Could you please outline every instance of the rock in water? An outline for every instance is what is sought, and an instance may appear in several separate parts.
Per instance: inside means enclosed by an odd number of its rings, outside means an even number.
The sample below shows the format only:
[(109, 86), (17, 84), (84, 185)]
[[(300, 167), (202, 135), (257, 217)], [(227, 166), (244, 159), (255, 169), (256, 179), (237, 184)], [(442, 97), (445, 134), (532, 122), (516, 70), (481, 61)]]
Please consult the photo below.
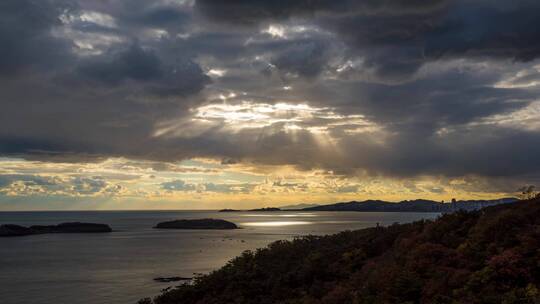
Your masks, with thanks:
[(177, 220), (159, 223), (153, 228), (162, 229), (238, 229), (237, 225), (231, 222), (226, 221), (221, 219), (184, 219), (180, 220)]

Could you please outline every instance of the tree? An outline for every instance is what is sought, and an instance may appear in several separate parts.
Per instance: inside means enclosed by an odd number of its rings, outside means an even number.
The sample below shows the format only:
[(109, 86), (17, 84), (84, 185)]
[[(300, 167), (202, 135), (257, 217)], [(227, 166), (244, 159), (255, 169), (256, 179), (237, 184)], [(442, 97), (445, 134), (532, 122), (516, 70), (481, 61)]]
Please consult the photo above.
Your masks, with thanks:
[(518, 189), (519, 194), (518, 195), (521, 199), (525, 200), (532, 199), (536, 197), (540, 194), (537, 190), (536, 192), (535, 189), (536, 187), (533, 185), (526, 185)]

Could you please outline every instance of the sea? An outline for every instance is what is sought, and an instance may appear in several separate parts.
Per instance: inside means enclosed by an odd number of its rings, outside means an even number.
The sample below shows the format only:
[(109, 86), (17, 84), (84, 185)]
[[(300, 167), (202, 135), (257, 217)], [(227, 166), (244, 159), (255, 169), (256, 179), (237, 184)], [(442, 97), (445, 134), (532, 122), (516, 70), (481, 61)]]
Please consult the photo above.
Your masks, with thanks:
[[(41, 224), (58, 224), (64, 222), (87, 222), (108, 224), (113, 229), (113, 233), (79, 234), (49, 234), (7, 238), (0, 238), (0, 304), (135, 304), (140, 298), (156, 296), (164, 289), (181, 284), (177, 282), (166, 283), (156, 282), (153, 278), (178, 276), (189, 277), (208, 273), (219, 268), (246, 250), (255, 250), (277, 240), (289, 240), (306, 235), (323, 235), (381, 225), (388, 225), (438, 217), (439, 213), (359, 212), (309, 212), (289, 211), (267, 212), (163, 211), (54, 211), (48, 212), (0, 212), (0, 224), (36, 225)], [(234, 230), (160, 230), (151, 228), (161, 221), (196, 218), (218, 218), (234, 222), (242, 228)]]

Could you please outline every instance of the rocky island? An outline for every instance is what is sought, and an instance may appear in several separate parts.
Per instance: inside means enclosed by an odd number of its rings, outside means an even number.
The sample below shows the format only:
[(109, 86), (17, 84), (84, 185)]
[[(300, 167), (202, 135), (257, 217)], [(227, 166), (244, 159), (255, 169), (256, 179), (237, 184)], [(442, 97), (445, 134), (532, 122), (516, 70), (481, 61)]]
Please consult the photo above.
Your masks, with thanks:
[(73, 222), (69, 223), (63, 223), (56, 225), (36, 225), (28, 227), (18, 225), (10, 224), (0, 225), (0, 237), (24, 236), (29, 235), (53, 233), (103, 233), (112, 232), (112, 229), (108, 225), (104, 224), (88, 223)]
[(231, 222), (225, 220), (219, 219), (182, 219), (180, 220), (176, 220), (164, 222), (158, 224), (152, 228), (161, 229), (238, 229), (237, 225)]

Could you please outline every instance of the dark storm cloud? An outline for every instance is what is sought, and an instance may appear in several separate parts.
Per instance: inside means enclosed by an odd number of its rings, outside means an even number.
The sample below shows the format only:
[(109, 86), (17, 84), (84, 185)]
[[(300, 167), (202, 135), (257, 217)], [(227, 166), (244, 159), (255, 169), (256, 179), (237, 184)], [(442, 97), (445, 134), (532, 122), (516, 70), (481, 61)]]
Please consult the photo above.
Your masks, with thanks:
[(126, 18), (128, 21), (142, 25), (155, 27), (162, 28), (180, 28), (186, 25), (190, 19), (190, 15), (185, 11), (173, 6), (163, 6), (150, 7), (136, 15), (131, 17)]
[(293, 45), (277, 56), (272, 62), (280, 71), (291, 72), (308, 78), (316, 76), (323, 70), (324, 66), (328, 60), (327, 46), (316, 41), (310, 41), (310, 42)]
[[(526, 106), (537, 97), (537, 92), (518, 89), (496, 88), (490, 86), (481, 79), (455, 71), (449, 72), (397, 86), (380, 84), (352, 84), (348, 86), (348, 100), (347, 107), (359, 108), (361, 112), (375, 121), (379, 121), (391, 127), (401, 128), (409, 126), (414, 127), (418, 125), (428, 133), (432, 132), (441, 127), (468, 123), (477, 119), (496, 114), (508, 113)], [(474, 82), (474, 86), (469, 85)]]
[[(339, 174), (353, 175), (366, 169), (369, 173), (396, 176), (408, 176), (420, 174), (446, 175), (457, 176), (469, 174), (478, 174), (492, 176), (530, 174), (540, 171), (540, 164), (530, 157), (537, 151), (540, 138), (538, 131), (529, 131), (493, 124), (482, 126), (469, 125), (496, 114), (507, 115), (528, 105), (538, 96), (538, 91), (506, 88), (496, 88), (490, 85), (499, 78), (486, 71), (465, 72), (453, 70), (401, 85), (384, 85), (352, 82), (346, 85), (333, 82), (311, 84), (305, 91), (312, 92), (307, 99), (320, 106), (334, 106), (343, 113), (361, 113), (385, 128), (387, 135), (370, 135), (343, 136), (339, 133), (333, 135), (339, 140), (334, 144), (340, 153), (319, 146), (315, 137), (307, 131), (297, 131), (293, 136), (283, 131), (268, 129), (250, 131), (245, 130), (233, 136), (217, 133), (208, 133), (203, 137), (187, 140), (176, 139), (189, 146), (200, 147), (195, 154), (217, 157), (227, 156), (231, 158), (269, 164), (292, 164), (304, 169), (325, 168)], [(514, 151), (524, 151), (516, 156)]]
[(438, 26), (428, 33), (425, 51), (426, 55), (431, 57), (450, 56), (484, 56), (510, 58), (521, 61), (530, 61), (540, 56), (540, 33), (537, 29), (538, 22), (540, 15), (540, 3), (536, 1), (489, 1), (483, 0), (470, 2), (464, 1), (454, 5), (447, 14), (443, 17)]
[(469, 174), (475, 174), (485, 176), (518, 176), (528, 174), (538, 174), (540, 166), (535, 160), (531, 159), (531, 155), (539, 152), (540, 137), (538, 132), (534, 132), (505, 128), (482, 127), (468, 130), (458, 130), (447, 135), (443, 136), (420, 137), (416, 134), (402, 133), (399, 138), (395, 138), (381, 154), (370, 159), (381, 161), (378, 165), (366, 162), (361, 165), (371, 170), (404, 177), (414, 175), (418, 173), (437, 175), (442, 174), (449, 176), (461, 176)]
[(179, 30), (185, 27), (192, 18), (190, 13), (186, 7), (172, 1), (157, 1), (131, 0), (129, 1), (82, 1), (78, 3), (81, 9), (93, 11), (103, 12), (108, 14), (114, 16), (117, 22), (126, 26), (140, 27), (161, 28), (166, 28), (170, 30)]
[[(177, 52), (172, 56), (164, 53), (161, 47), (163, 40), (141, 38), (138, 34), (147, 29), (146, 24), (158, 26), (176, 22), (173, 17), (182, 18), (175, 8), (169, 8), (179, 14), (163, 12), (167, 6), (144, 6), (143, 12), (132, 10), (133, 18), (125, 16), (131, 11), (124, 11), (118, 18), (96, 2), (8, 0), (0, 3), (0, 44), (0, 72), (3, 76), (0, 95), (0, 153), (7, 155), (18, 155), (56, 160), (83, 161), (98, 159), (111, 155), (124, 155), (128, 146), (150, 145), (153, 126), (156, 121), (162, 118), (180, 114), (194, 102), (195, 97), (210, 81), (191, 55)], [(132, 25), (120, 26), (122, 18), (129, 19)], [(86, 50), (79, 45), (88, 48), (91, 55), (79, 53)], [(87, 44), (96, 46), (90, 49)]]
[(286, 2), (264, 1), (227, 1), (203, 0), (197, 2), (196, 7), (202, 14), (215, 21), (248, 26), (268, 22), (285, 22), (292, 18), (305, 19), (337, 34), (350, 46), (350, 55), (365, 57), (367, 65), (373, 67), (377, 75), (390, 81), (406, 79), (413, 74), (426, 62), (446, 57), (483, 57), (508, 58), (520, 61), (530, 61), (540, 56), (540, 32), (536, 30), (540, 14), (540, 4), (536, 1), (441, 1), (437, 0), (425, 1), (323, 1), (292, 1)]
[(151, 50), (144, 50), (139, 44), (135, 44), (126, 49), (118, 50), (113, 50), (91, 59), (87, 60), (79, 67), (77, 72), (95, 82), (110, 86), (116, 86), (130, 80), (149, 84), (149, 92), (161, 95), (188, 95), (200, 91), (209, 81), (209, 79), (198, 65), (189, 59), (183, 58), (168, 66)]
[(80, 68), (80, 72), (84, 75), (96, 81), (106, 83), (112, 85), (118, 85), (121, 81), (130, 80), (147, 81), (162, 78), (164, 73), (161, 60), (153, 52), (143, 50), (139, 45), (134, 45), (125, 50), (111, 54), (107, 53), (103, 55), (84, 63)]
[[(540, 145), (540, 133), (537, 127), (519, 125), (518, 111), (526, 111), (538, 98), (538, 72), (540, 4), (536, 1), (352, 0), (324, 1), (228, 1), (198, 0), (192, 7), (189, 1), (55, 1), (7, 0), (0, 2), (0, 154), (50, 160), (86, 161), (115, 156), (171, 162), (191, 157), (213, 157), (231, 163), (251, 162), (256, 164), (293, 165), (303, 169), (324, 168), (339, 174), (353, 175), (364, 171), (392, 176), (477, 174), (495, 176), (540, 173), (540, 162), (533, 160)], [(280, 103), (300, 104), (327, 110), (322, 114), (305, 113), (288, 122), (279, 121), (255, 128), (231, 129), (231, 114), (216, 118), (206, 125), (211, 119), (192, 120), (199, 106), (224, 103), (260, 105)], [(375, 132), (357, 132), (358, 125), (348, 125), (341, 116), (361, 116)], [(101, 179), (73, 181), (82, 189), (104, 190)], [(161, 186), (168, 190), (195, 190), (193, 185), (172, 181)], [(329, 126), (331, 130), (322, 136), (316, 132)], [(208, 191), (218, 191), (219, 186), (207, 184)], [(292, 120), (295, 131), (287, 130)]]
[(70, 6), (59, 1), (55, 2), (46, 0), (42, 1), (28, 1), (6, 0), (0, 2), (0, 46), (0, 76), (6, 77), (18, 72), (26, 68), (51, 68), (56, 64), (60, 64), (62, 60), (69, 60), (69, 53), (66, 51), (69, 46), (69, 42), (60, 38), (54, 37), (51, 33), (51, 29), (55, 26), (60, 24), (59, 15), (63, 10), (68, 10)]
[[(447, 1), (436, 0), (428, 1), (351, 1), (347, 0), (339, 1), (291, 1), (286, 3), (267, 1), (239, 1), (225, 2), (209, 0), (197, 1), (197, 8), (205, 15), (214, 20), (231, 24), (248, 25), (274, 21), (286, 21), (294, 17), (307, 19), (324, 28), (334, 32), (351, 47), (349, 51), (352, 56), (365, 56), (368, 65), (371, 65), (379, 76), (390, 81), (406, 78), (415, 72), (425, 60), (424, 53), (425, 40), (429, 32), (433, 30), (442, 14), (446, 14)], [(314, 62), (310, 66), (319, 65), (313, 69), (322, 68), (323, 62)]]
[(258, 1), (240, 0), (227, 1), (211, 0), (198, 0), (196, 4), (197, 9), (207, 16), (217, 20), (231, 23), (250, 24), (271, 20), (283, 20), (295, 16), (303, 16), (312, 17), (317, 14), (328, 15), (339, 15), (355, 13), (367, 14), (380, 13), (391, 14), (414, 13), (420, 13), (437, 9), (444, 5), (448, 1), (442, 0), (418, 1), (396, 0), (392, 0), (374, 1), (370, 0), (364, 1), (346, 0), (330, 1), (326, 0), (274, 1), (266, 1), (262, 0)]

